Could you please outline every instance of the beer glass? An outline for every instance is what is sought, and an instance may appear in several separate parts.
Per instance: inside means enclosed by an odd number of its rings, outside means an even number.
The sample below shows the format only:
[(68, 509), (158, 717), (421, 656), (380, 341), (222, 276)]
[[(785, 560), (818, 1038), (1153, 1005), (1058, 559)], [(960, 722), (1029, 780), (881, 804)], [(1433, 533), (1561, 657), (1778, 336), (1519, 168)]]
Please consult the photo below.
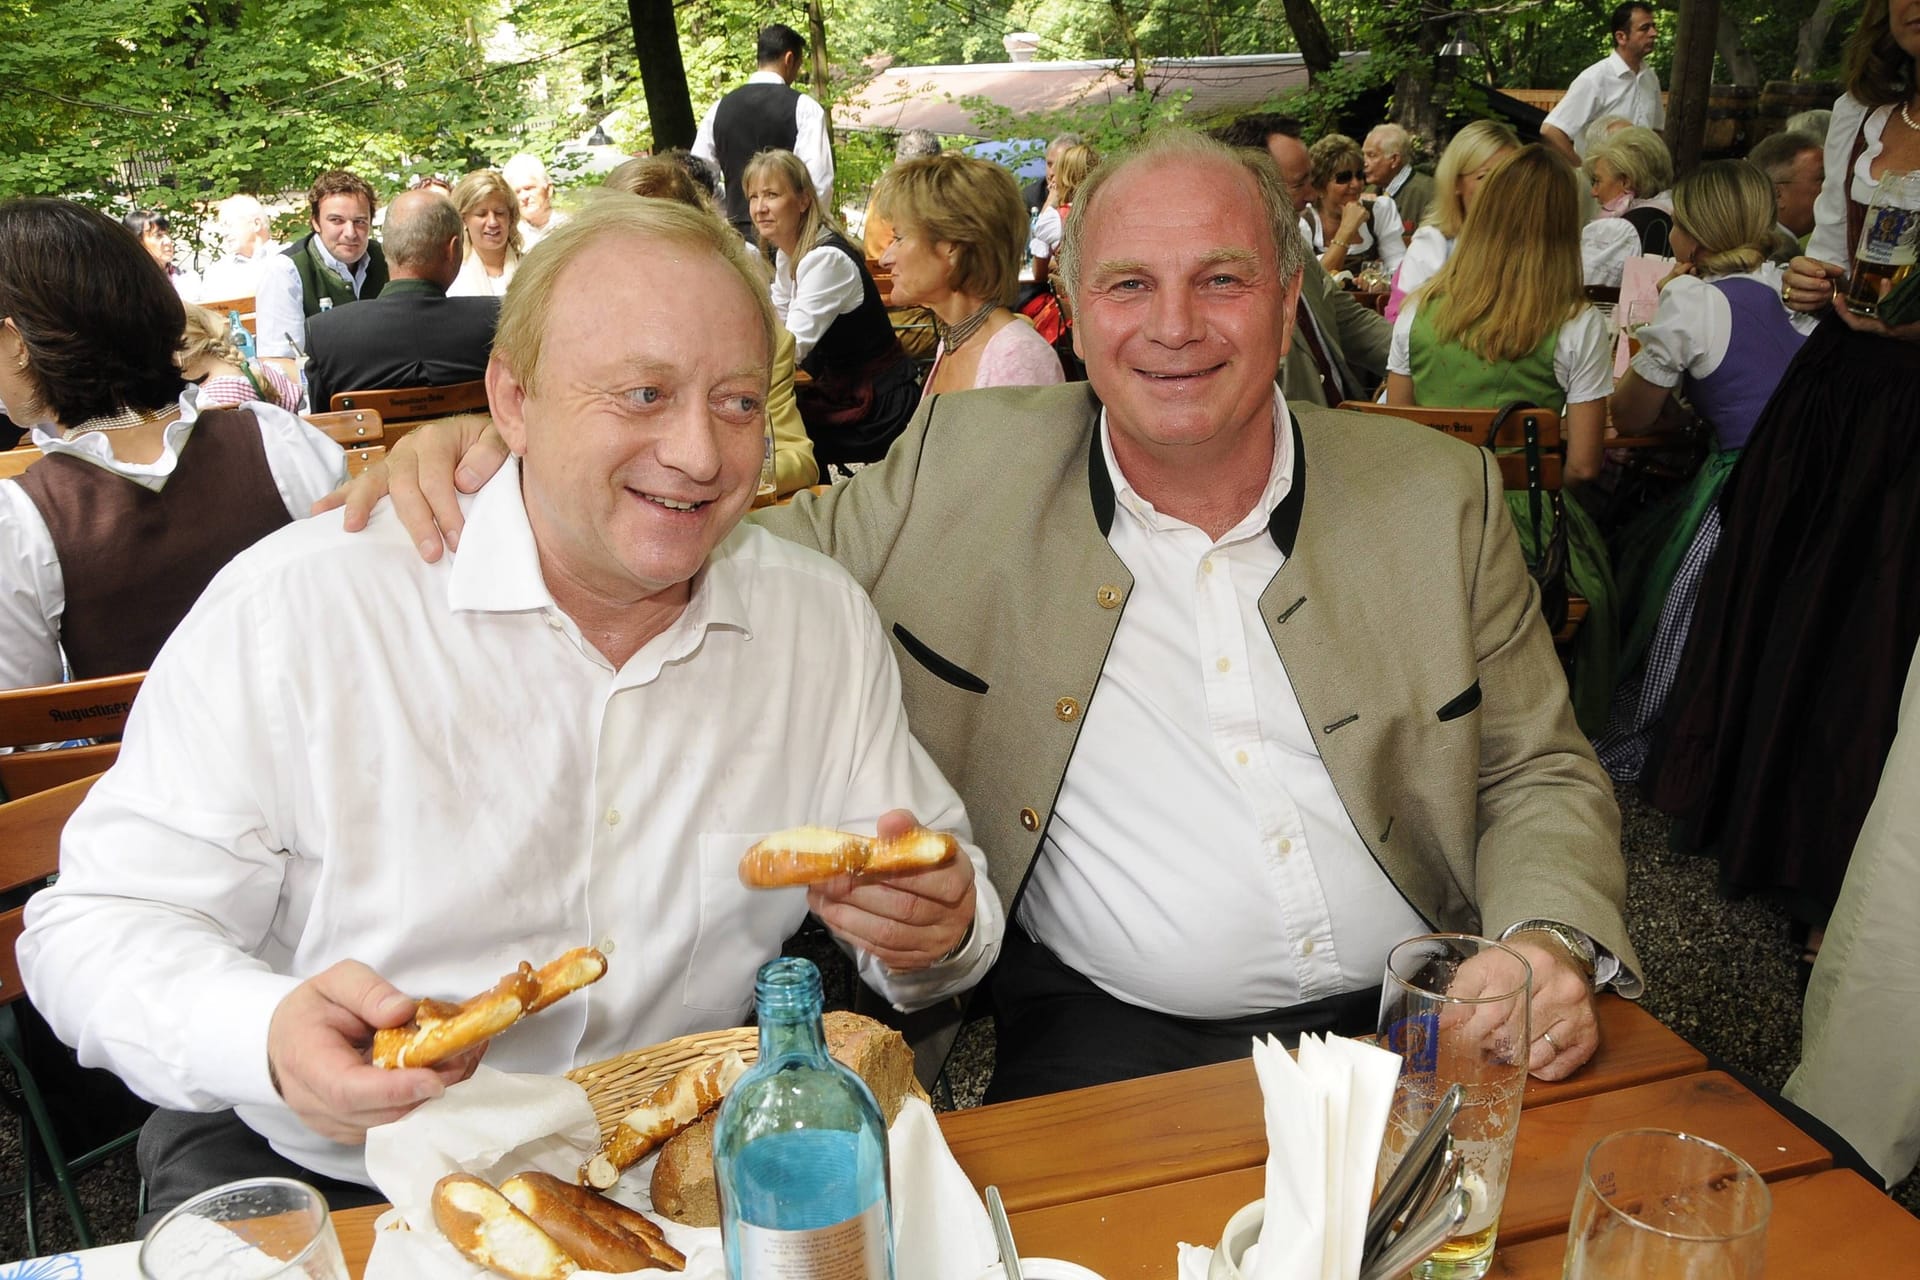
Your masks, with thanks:
[(1424, 1280), (1480, 1280), (1490, 1266), (1519, 1123), (1530, 1045), (1531, 968), (1520, 954), (1501, 943), (1469, 935), (1437, 934), (1413, 938), (1394, 948), (1388, 959), (1378, 1024), (1380, 1043), (1403, 1059), (1378, 1168), (1376, 1190), (1391, 1176), (1401, 1157), (1454, 1084), (1461, 1086), (1462, 1102), (1450, 1128), (1471, 1202), (1462, 1230), (1412, 1273)]
[(1764, 1268), (1765, 1235), (1770, 1213), (1770, 1193), (1764, 1181), (1745, 1161), (1719, 1145), (1690, 1135), (1655, 1128), (1621, 1132), (1600, 1140), (1588, 1153), (1571, 1220), (1562, 1280), (1761, 1280)]
[(348, 1274), (323, 1195), (308, 1184), (285, 1178), (258, 1178), (235, 1182), (211, 1189), (171, 1210), (148, 1234), (138, 1254), (138, 1266), (142, 1280), (348, 1280)]
[(1876, 316), (1884, 297), (1910, 273), (1920, 252), (1920, 172), (1883, 173), (1862, 227), (1846, 299), (1848, 309), (1863, 316)]

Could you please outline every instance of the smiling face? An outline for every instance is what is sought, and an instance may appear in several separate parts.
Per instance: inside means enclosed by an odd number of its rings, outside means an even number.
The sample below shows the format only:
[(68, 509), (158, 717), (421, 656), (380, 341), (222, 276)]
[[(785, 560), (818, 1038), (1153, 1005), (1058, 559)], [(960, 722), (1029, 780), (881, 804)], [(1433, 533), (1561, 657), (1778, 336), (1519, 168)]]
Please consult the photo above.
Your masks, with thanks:
[(366, 254), (371, 225), (371, 210), (364, 198), (355, 194), (341, 193), (326, 196), (319, 203), (317, 216), (312, 219), (313, 229), (328, 253), (339, 262), (351, 266)]
[(934, 306), (950, 297), (954, 268), (953, 255), (956, 247), (949, 242), (929, 240), (917, 229), (897, 224), (894, 229), (894, 239), (878, 260), (892, 274), (893, 284), (890, 299), (892, 305)]
[(513, 213), (504, 199), (494, 195), (485, 195), (465, 212), (463, 219), (469, 242), (484, 261), (496, 264), (503, 262), (514, 226)]
[(812, 193), (798, 191), (789, 186), (778, 172), (768, 168), (758, 173), (748, 185), (747, 196), (750, 216), (759, 234), (777, 248), (791, 256), (796, 248), (799, 230), (812, 200)]
[(1335, 216), (1361, 194), (1367, 179), (1363, 164), (1359, 159), (1349, 156), (1338, 161), (1330, 175), (1322, 192), (1326, 213), (1330, 216)]
[(1131, 457), (1157, 468), (1194, 468), (1242, 455), (1251, 433), (1271, 433), (1275, 378), (1291, 332), (1299, 279), (1281, 280), (1272, 230), (1251, 176), (1227, 159), (1178, 155), (1136, 162), (1109, 180), (1091, 207), (1075, 210), (1083, 225), (1081, 286), (1076, 296), (1075, 348), (1087, 364), (1089, 380), (1107, 410), (1116, 456), (1132, 478)]
[[(504, 439), (522, 461), (522, 493), (549, 586), (562, 601), (583, 593), (600, 605), (621, 608), (646, 600), (685, 601), (691, 579), (747, 510), (759, 482), (770, 355), (759, 309), (741, 276), (709, 251), (630, 233), (610, 236), (582, 251), (554, 281), (537, 389), (520, 383), (497, 352), (488, 372), (489, 395)], [(703, 305), (687, 309), (670, 300), (694, 297)]]

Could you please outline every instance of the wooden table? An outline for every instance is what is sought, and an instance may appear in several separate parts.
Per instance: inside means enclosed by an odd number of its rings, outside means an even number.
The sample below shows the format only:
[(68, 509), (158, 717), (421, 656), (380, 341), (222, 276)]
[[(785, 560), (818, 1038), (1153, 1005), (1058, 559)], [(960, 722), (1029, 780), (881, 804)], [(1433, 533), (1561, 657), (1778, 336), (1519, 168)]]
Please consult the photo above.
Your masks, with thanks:
[[(1183, 1072), (943, 1115), (939, 1119), (953, 1153), (976, 1186), (999, 1186), (1024, 1253), (1072, 1259), (1114, 1280), (1174, 1277), (1176, 1242), (1212, 1244), (1235, 1209), (1261, 1195), (1265, 1144), (1259, 1094), (1250, 1059)], [(1631, 1003), (1608, 996), (1600, 1003), (1603, 1049), (1574, 1079), (1553, 1084), (1529, 1081), (1493, 1272), (1500, 1277), (1558, 1277), (1572, 1202), (1586, 1152), (1600, 1136), (1645, 1125), (1686, 1130), (1722, 1143), (1742, 1155), (1773, 1184), (1776, 1198), (1768, 1251), (1772, 1274), (1786, 1276), (1825, 1270), (1864, 1277), (1903, 1274), (1920, 1250), (1920, 1224), (1856, 1174), (1832, 1170), (1829, 1153), (1730, 1077), (1707, 1070), (1704, 1056)], [(375, 1210), (348, 1210), (334, 1216), (343, 1248), (356, 1278), (368, 1254)]]

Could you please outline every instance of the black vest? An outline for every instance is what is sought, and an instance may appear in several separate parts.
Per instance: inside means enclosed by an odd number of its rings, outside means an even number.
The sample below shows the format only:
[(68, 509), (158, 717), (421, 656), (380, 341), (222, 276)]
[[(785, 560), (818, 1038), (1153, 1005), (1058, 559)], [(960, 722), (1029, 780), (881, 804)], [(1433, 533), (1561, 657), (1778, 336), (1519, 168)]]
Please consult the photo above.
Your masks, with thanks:
[(335, 306), (376, 298), (390, 278), (380, 244), (369, 241), (367, 252), (367, 268), (360, 295), (357, 300), (351, 285), (323, 265), (313, 244), (316, 235), (310, 231), (282, 252), (293, 261), (302, 287), (303, 313), (310, 318), (319, 314), (321, 297), (330, 298)]
[(862, 300), (855, 310), (835, 317), (800, 366), (816, 379), (838, 373), (869, 370), (874, 364), (899, 358), (903, 353), (884, 302), (866, 266), (862, 251), (840, 236), (830, 232), (819, 241), (816, 252), (838, 251), (852, 259), (862, 280)]
[(743, 182), (744, 169), (751, 158), (760, 151), (774, 149), (791, 151), (797, 140), (797, 104), (802, 95), (785, 84), (755, 83), (740, 87), (724, 96), (716, 108), (713, 131), (715, 152), (725, 180), (727, 220), (750, 239), (751, 223)]

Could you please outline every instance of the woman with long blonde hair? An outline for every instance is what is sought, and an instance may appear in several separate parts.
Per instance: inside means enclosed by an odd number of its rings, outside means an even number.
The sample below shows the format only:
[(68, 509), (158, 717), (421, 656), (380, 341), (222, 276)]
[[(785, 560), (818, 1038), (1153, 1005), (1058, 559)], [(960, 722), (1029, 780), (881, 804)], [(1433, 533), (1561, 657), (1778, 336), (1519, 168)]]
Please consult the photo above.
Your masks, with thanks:
[(1434, 199), (1425, 223), (1414, 232), (1399, 270), (1395, 273), (1390, 297), (1384, 313), (1389, 321), (1396, 319), (1406, 295), (1426, 283), (1448, 261), (1468, 211), (1494, 167), (1521, 144), (1511, 128), (1499, 121), (1479, 120), (1464, 126), (1444, 149), (1434, 177)]
[[(1575, 172), (1556, 152), (1537, 144), (1521, 148), (1496, 166), (1468, 212), (1451, 258), (1429, 282), (1407, 299), (1395, 323), (1388, 364), (1388, 404), (1492, 408), (1518, 403), (1561, 411), (1566, 445), (1564, 476), (1571, 487), (1599, 475), (1609, 393), (1612, 387), (1608, 325), (1587, 301), (1582, 281), (1579, 198)], [(1616, 644), (1613, 582), (1604, 541), (1575, 494), (1567, 500), (1568, 588), (1589, 601), (1589, 613), (1575, 640), (1574, 707), (1585, 731), (1596, 734), (1606, 723)], [(1508, 494), (1522, 540), (1537, 556), (1550, 530), (1532, 528), (1525, 492)]]
[(464, 224), (467, 246), (461, 270), (447, 292), (448, 296), (504, 296), (519, 262), (521, 251), (518, 199), (510, 186), (497, 170), (478, 170), (463, 176), (453, 188), (452, 197)]

